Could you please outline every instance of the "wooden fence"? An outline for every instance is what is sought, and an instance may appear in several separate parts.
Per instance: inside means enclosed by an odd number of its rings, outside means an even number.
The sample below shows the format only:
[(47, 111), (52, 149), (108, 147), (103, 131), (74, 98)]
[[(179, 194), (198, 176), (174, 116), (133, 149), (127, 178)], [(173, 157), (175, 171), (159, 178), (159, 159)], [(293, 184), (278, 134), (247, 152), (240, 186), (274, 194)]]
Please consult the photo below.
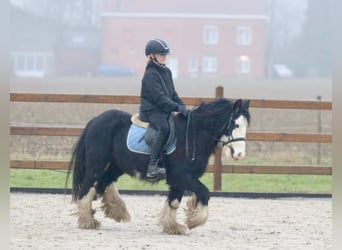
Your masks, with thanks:
[[(251, 164), (245, 165), (223, 165), (221, 158), (222, 151), (219, 149), (215, 155), (213, 164), (208, 165), (207, 172), (214, 173), (214, 191), (220, 191), (222, 186), (221, 181), (222, 173), (242, 173), (265, 174), (298, 174), (321, 175), (332, 175), (332, 166), (315, 166), (309, 165), (305, 166), (283, 165), (285, 166), (255, 165)], [(17, 93), (10, 93), (10, 102), (44, 102), (77, 103), (97, 103), (120, 104), (140, 104), (140, 96), (128, 96), (94, 95), (60, 94)], [(259, 132), (247, 132), (247, 141), (289, 142), (322, 143), (332, 143), (332, 134), (309, 133), (281, 133)], [(332, 110), (332, 103), (325, 101), (299, 101), (277, 100), (263, 100), (251, 99), (251, 107), (256, 108), (291, 109), (316, 110)], [(84, 128), (74, 127), (48, 127), (10, 126), (10, 135), (58, 136), (79, 136), (82, 132)], [(10, 160), (10, 168), (33, 169), (52, 169), (65, 170), (68, 166), (68, 162), (62, 161), (26, 160)], [(223, 97), (223, 88), (219, 86), (216, 89), (216, 96), (212, 98), (200, 98), (182, 97), (186, 105), (196, 105), (203, 101), (211, 101), (216, 98)]]

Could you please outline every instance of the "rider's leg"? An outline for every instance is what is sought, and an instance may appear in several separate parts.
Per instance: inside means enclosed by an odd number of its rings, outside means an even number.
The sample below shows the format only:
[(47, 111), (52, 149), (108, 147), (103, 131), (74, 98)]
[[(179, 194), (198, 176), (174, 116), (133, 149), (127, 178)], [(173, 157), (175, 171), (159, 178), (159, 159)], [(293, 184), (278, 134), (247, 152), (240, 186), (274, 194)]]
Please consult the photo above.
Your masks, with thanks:
[(157, 129), (157, 133), (156, 136), (153, 141), (151, 153), (149, 162), (147, 170), (147, 175), (146, 173), (147, 178), (154, 178), (158, 176), (158, 178), (164, 178), (165, 176), (165, 169), (163, 168), (158, 167), (158, 164), (159, 158), (163, 149), (164, 144), (167, 138), (169, 132), (169, 128), (166, 115), (161, 113), (154, 113), (150, 115), (149, 116), (149, 120), (153, 126)]

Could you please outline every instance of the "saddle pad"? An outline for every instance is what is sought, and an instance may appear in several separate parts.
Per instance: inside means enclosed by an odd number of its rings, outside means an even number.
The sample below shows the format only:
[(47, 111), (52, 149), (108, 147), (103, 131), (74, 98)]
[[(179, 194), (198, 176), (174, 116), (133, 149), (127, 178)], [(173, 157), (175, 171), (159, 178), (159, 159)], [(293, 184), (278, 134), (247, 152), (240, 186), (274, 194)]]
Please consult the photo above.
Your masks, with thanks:
[[(144, 135), (146, 131), (146, 128), (145, 128), (132, 124), (128, 132), (127, 141), (127, 148), (131, 151), (137, 153), (146, 154), (150, 154), (151, 152), (151, 147), (146, 143), (144, 139)], [(164, 150), (165, 154), (170, 154), (175, 150), (176, 146), (176, 140), (173, 140)]]

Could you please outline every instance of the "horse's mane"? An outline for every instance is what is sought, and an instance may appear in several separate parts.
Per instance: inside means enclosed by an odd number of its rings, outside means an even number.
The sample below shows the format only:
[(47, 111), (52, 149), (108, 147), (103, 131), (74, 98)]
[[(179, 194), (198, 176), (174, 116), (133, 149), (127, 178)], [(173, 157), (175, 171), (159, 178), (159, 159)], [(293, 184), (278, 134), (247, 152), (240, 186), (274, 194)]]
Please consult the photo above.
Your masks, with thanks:
[[(232, 112), (232, 109), (234, 102), (229, 100), (225, 98), (220, 98), (216, 100), (211, 102), (202, 102), (201, 104), (194, 108), (193, 113), (194, 117), (208, 117), (208, 118), (212, 117), (212, 118), (220, 116), (226, 116)], [(247, 120), (248, 124), (250, 124), (251, 116), (248, 108), (244, 108), (241, 113)]]
[(202, 102), (199, 106), (195, 107), (193, 114), (196, 116), (201, 117), (211, 117), (224, 115), (231, 112), (232, 106), (233, 103), (229, 100), (224, 98), (220, 98), (216, 100), (211, 102)]
[(251, 119), (251, 115), (249, 111), (249, 109), (244, 108), (242, 112), (242, 115), (246, 118), (248, 126), (249, 124), (250, 126)]

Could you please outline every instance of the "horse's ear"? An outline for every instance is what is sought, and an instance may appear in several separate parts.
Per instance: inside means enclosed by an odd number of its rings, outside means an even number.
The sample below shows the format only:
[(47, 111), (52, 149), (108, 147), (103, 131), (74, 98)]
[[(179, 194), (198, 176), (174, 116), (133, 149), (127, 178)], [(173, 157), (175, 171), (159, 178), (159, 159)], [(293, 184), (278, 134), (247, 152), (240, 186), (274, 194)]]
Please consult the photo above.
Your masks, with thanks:
[(250, 105), (250, 100), (246, 100), (248, 101), (245, 101), (244, 106), (245, 109), (248, 109)]
[(242, 108), (242, 99), (239, 99), (235, 101), (233, 108), (233, 112), (235, 112), (237, 114), (241, 112)]

